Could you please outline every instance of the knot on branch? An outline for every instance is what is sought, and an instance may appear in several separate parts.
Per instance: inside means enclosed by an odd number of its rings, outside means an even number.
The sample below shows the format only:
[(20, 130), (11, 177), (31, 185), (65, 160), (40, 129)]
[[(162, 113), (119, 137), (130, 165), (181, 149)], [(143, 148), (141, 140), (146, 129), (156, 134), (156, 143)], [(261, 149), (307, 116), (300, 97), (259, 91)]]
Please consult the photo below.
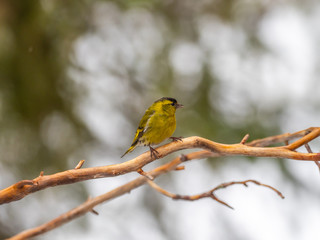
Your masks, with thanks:
[(181, 154), (180, 156), (180, 160), (181, 162), (185, 162), (189, 160), (187, 155)]
[(14, 188), (21, 190), (26, 186), (30, 186), (34, 185), (34, 184), (33, 180), (24, 180), (20, 181), (14, 185)]

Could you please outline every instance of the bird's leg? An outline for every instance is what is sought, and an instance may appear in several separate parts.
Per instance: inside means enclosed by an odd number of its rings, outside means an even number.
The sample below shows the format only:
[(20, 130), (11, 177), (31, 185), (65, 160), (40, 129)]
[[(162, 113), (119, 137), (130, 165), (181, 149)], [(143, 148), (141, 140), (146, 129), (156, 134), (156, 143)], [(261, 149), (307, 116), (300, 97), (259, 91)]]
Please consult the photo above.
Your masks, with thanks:
[(151, 160), (154, 155), (155, 159), (156, 159), (160, 158), (160, 154), (159, 153), (156, 149), (152, 148), (149, 144), (151, 158)]
[(169, 137), (172, 141), (173, 142), (181, 141), (182, 143), (182, 138), (184, 137), (179, 136), (181, 137)]

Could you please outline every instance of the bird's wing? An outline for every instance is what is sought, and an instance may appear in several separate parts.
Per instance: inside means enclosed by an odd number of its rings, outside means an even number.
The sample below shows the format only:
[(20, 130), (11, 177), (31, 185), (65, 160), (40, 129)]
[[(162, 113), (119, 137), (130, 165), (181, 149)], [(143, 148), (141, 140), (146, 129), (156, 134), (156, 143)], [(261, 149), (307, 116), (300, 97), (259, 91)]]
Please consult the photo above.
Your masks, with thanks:
[(149, 125), (150, 118), (155, 114), (155, 111), (150, 109), (147, 109), (144, 115), (140, 121), (138, 128), (137, 128), (135, 136), (132, 143), (130, 147), (121, 157), (122, 157), (128, 153), (134, 150), (137, 145), (139, 142), (139, 141), (145, 132), (150, 128)]
[(149, 128), (149, 124), (150, 119), (155, 113), (155, 111), (153, 110), (148, 109), (145, 114), (142, 118), (136, 131), (136, 133), (133, 141), (131, 146), (135, 146), (137, 144), (139, 140), (147, 130)]

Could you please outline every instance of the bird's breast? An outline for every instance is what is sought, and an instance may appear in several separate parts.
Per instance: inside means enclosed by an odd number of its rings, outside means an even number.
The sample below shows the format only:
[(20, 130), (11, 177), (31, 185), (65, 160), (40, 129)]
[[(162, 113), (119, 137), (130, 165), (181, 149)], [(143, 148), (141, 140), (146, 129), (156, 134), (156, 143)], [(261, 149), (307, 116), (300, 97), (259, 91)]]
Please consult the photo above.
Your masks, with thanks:
[(152, 119), (150, 119), (149, 125), (147, 130), (144, 135), (145, 140), (143, 140), (145, 145), (154, 144), (158, 144), (170, 137), (174, 132), (176, 128), (176, 122), (174, 114), (173, 116), (162, 115), (158, 114), (160, 115), (154, 115)]

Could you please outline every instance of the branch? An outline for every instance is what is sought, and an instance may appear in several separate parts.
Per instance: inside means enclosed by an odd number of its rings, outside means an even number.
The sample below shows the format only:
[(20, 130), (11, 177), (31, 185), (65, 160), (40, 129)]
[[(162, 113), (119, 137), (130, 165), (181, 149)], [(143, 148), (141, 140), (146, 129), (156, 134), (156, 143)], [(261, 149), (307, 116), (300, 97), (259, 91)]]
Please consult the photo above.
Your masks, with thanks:
[(283, 200), (285, 198), (284, 197), (280, 191), (269, 185), (263, 184), (255, 180), (235, 181), (231, 182), (223, 183), (212, 189), (206, 192), (200, 194), (194, 195), (188, 196), (190, 195), (182, 195), (171, 193), (165, 190), (155, 183), (155, 182), (148, 180), (148, 184), (157, 191), (162, 194), (166, 196), (175, 200), (179, 200), (194, 201), (204, 198), (210, 198), (232, 209), (234, 208), (225, 202), (217, 197), (214, 193), (216, 191), (220, 189), (229, 187), (229, 186), (237, 184), (241, 184), (247, 187), (247, 183), (250, 182), (254, 183), (257, 185), (266, 187), (272, 190), (278, 194)]
[[(320, 160), (320, 153), (302, 153), (294, 151), (299, 147), (311, 141), (320, 135), (320, 127), (314, 127), (291, 134), (284, 134), (257, 140), (245, 145), (246, 137), (239, 144), (225, 144), (217, 143), (201, 137), (192, 137), (184, 138), (183, 141), (177, 141), (161, 146), (156, 149), (161, 157), (167, 156), (167, 155), (180, 150), (187, 149), (201, 148), (206, 150), (200, 151), (203, 157), (208, 157), (231, 156), (237, 155), (263, 157), (270, 157), (285, 158), (297, 160), (314, 161)], [(32, 180), (23, 180), (0, 191), (0, 204), (8, 203), (14, 201), (20, 200), (29, 194), (35, 192), (51, 187), (59, 185), (70, 184), (86, 180), (99, 178), (112, 177), (125, 174), (130, 172), (137, 171), (147, 164), (153, 161), (150, 156), (149, 152), (146, 152), (133, 159), (123, 163), (105, 166), (79, 169), (83, 163), (79, 163), (77, 168), (50, 175), (45, 175), (41, 174), (36, 178)], [(302, 138), (286, 146), (274, 147), (265, 147), (275, 143), (285, 142), (300, 137)]]
[[(308, 143), (305, 143), (305, 147), (309, 153), (313, 153), (312, 152), (311, 148)], [(320, 162), (318, 161), (314, 161), (317, 166), (318, 166), (319, 170), (320, 173)]]
[[(9, 239), (25, 239), (36, 236), (56, 228), (68, 222), (89, 212), (97, 213), (92, 209), (98, 205), (109, 200), (116, 198), (137, 188), (143, 185), (152, 179), (173, 170), (182, 170), (184, 166), (178, 166), (183, 162), (195, 159), (230, 155), (265, 156), (285, 157), (286, 156), (292, 159), (300, 159), (314, 161), (319, 159), (319, 154), (309, 153), (300, 153), (296, 152), (291, 149), (293, 145), (267, 148), (250, 146), (251, 143), (245, 144), (248, 137), (245, 137), (240, 144), (236, 144), (228, 145), (216, 143), (199, 137), (193, 137), (184, 139), (182, 143), (176, 142), (162, 146), (157, 149), (162, 156), (181, 149), (188, 148), (201, 148), (210, 150), (203, 150), (191, 153), (174, 159), (170, 162), (159, 167), (151, 171), (147, 172), (139, 171), (143, 175), (132, 181), (97, 197), (88, 199), (87, 201), (75, 208), (63, 214), (49, 222), (32, 229), (27, 230)], [(314, 139), (314, 134), (317, 130), (316, 134), (320, 135), (319, 128), (314, 128), (307, 132), (300, 132), (285, 136), (283, 135), (274, 136), (273, 141), (270, 137), (265, 140), (269, 144), (277, 142), (286, 142), (296, 137), (302, 137), (305, 144)], [(125, 163), (103, 167), (93, 168), (86, 169), (92, 171), (92, 169), (101, 170), (101, 168), (110, 170), (116, 166), (120, 169), (125, 164), (135, 170), (140, 170), (142, 161), (152, 161), (148, 152), (136, 158)], [(274, 188), (268, 185), (262, 184), (254, 180), (246, 180), (248, 181), (223, 183), (208, 192), (212, 193), (219, 189), (224, 188), (236, 184), (241, 184), (246, 185), (249, 181), (259, 185), (267, 187), (278, 193), (283, 198), (282, 194)], [(21, 182), (23, 187), (35, 184), (32, 180), (25, 180)], [(211, 193), (213, 199), (227, 206), (231, 207)], [(253, 142), (257, 145), (262, 146), (266, 144), (263, 139)], [(74, 171), (82, 171), (83, 169), (65, 171), (67, 172), (78, 173)], [(137, 166), (132, 165), (133, 162), (141, 164)], [(116, 173), (119, 175), (124, 173), (118, 172), (114, 172), (112, 176)], [(37, 178), (46, 177), (50, 177), (41, 175)], [(197, 199), (196, 195), (192, 197)], [(55, 182), (57, 186), (59, 182)], [(296, 146), (300, 145), (301, 141)], [(129, 172), (128, 170), (122, 169), (123, 170)], [(58, 173), (51, 176), (63, 173)], [(186, 199), (186, 196), (181, 197)], [(82, 162), (77, 165), (80, 166)], [(313, 135), (309, 136), (312, 132)], [(72, 178), (73, 176), (68, 176)]]
[(310, 127), (310, 128), (293, 133), (287, 133), (279, 135), (272, 136), (261, 139), (254, 140), (247, 144), (247, 145), (251, 146), (264, 147), (279, 143), (285, 143), (295, 139), (303, 137), (313, 132), (319, 135), (319, 127)]
[[(141, 176), (130, 182), (125, 184), (97, 197), (88, 199), (87, 201), (75, 208), (63, 214), (56, 218), (51, 221), (34, 228), (27, 230), (16, 235), (6, 240), (18, 240), (31, 238), (52, 230), (85, 214), (88, 212), (92, 212), (93, 208), (98, 205), (109, 200), (116, 198), (126, 193), (130, 193), (131, 191), (141, 186), (147, 182), (149, 178)], [(196, 154), (189, 154), (186, 156), (176, 158), (170, 162), (159, 167), (153, 170), (146, 173), (154, 178), (165, 173), (177, 169), (178, 165), (185, 161), (190, 160), (195, 157), (201, 156)]]
[[(54, 229), (79, 217), (89, 212), (96, 212), (92, 209), (96, 206), (102, 203), (116, 198), (126, 193), (129, 193), (133, 190), (147, 183), (154, 183), (148, 179), (150, 178), (144, 176), (140, 176), (134, 180), (97, 197), (88, 199), (87, 201), (75, 208), (67, 212), (52, 220), (37, 227), (27, 230), (16, 235), (6, 240), (18, 240), (31, 238), (47, 232)], [(177, 169), (180, 170), (179, 165), (183, 162), (201, 158), (206, 157), (206, 152), (204, 155), (202, 151), (196, 152), (181, 156), (174, 159), (172, 161), (146, 173), (146, 174), (154, 179), (161, 175), (166, 173)], [(224, 183), (219, 185), (207, 193), (200, 195), (190, 196), (194, 199), (187, 199), (189, 196), (183, 196), (175, 195), (174, 199), (196, 200), (201, 198), (206, 197), (206, 194), (215, 200), (228, 207), (233, 208), (217, 197), (212, 193), (218, 190), (233, 185), (238, 184), (242, 184), (246, 186), (248, 182), (252, 182), (258, 185), (264, 186), (269, 188), (276, 192), (280, 197), (284, 198), (280, 192), (274, 188), (268, 185), (262, 184), (257, 181), (253, 180), (245, 180), (247, 181), (232, 182)], [(170, 194), (168, 193), (169, 197), (173, 197)], [(160, 187), (157, 188), (161, 189)], [(158, 189), (155, 190), (159, 191)]]

